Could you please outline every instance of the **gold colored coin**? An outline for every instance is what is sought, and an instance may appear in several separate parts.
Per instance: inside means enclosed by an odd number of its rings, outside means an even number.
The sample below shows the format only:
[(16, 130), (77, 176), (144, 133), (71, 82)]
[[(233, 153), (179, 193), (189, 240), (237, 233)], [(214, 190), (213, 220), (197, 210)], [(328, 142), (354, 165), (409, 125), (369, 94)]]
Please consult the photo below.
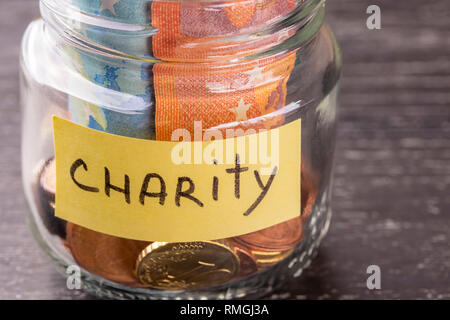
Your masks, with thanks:
[(278, 251), (259, 251), (253, 250), (252, 253), (255, 257), (258, 267), (258, 268), (262, 269), (267, 268), (274, 265), (288, 257), (293, 251), (295, 249), (288, 249), (290, 250)]
[(142, 251), (137, 260), (136, 269), (137, 278), (142, 283), (154, 288), (173, 290), (198, 288), (225, 283), (233, 278), (239, 271), (239, 258), (225, 241), (204, 241), (200, 242), (187, 242), (177, 243), (155, 242), (150, 245)]

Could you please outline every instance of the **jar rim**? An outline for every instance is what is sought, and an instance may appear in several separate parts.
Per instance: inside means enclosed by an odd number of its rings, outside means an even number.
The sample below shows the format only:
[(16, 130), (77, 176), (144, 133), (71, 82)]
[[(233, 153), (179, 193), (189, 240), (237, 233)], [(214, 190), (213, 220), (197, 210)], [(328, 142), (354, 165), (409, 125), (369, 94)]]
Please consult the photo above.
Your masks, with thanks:
[[(156, 57), (143, 48), (148, 46), (149, 40), (157, 35), (160, 31), (151, 20), (150, 6), (156, 4), (175, 4), (199, 7), (204, 11), (227, 9), (237, 4), (241, 6), (250, 5), (266, 2), (274, 2), (278, 0), (234, 0), (230, 1), (204, 0), (199, 1), (189, 0), (137, 0), (127, 1), (135, 6), (133, 10), (137, 8), (144, 9), (146, 18), (144, 22), (142, 15), (130, 15), (128, 11), (121, 16), (114, 6), (121, 0), (103, 0), (110, 5), (104, 5), (103, 1), (97, 2), (97, 7), (86, 7), (82, 5), (94, 2), (86, 0), (40, 0), (41, 15), (44, 20), (56, 33), (71, 45), (81, 50), (111, 58), (143, 61), (153, 63), (163, 61), (188, 62), (208, 62), (229, 60), (252, 59), (270, 51), (270, 53), (292, 50), (300, 46), (312, 37), (319, 29), (323, 22), (323, 9), (326, 0), (285, 0), (296, 2), (293, 8), (287, 15), (280, 15), (253, 27), (245, 27), (232, 32), (208, 36), (198, 41), (193, 37), (189, 43), (185, 43), (183, 49), (188, 50), (202, 48), (207, 48), (208, 54), (200, 59), (189, 61)], [(116, 45), (123, 39), (128, 43), (141, 43), (137, 47)], [(223, 55), (224, 48), (233, 54)]]

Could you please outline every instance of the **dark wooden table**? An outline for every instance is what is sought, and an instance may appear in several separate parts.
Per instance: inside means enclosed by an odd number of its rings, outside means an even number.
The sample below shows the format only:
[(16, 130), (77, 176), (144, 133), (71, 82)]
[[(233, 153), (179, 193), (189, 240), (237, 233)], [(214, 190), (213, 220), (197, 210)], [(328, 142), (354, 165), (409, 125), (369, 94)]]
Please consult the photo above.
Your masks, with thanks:
[[(340, 100), (341, 104), (333, 195), (333, 219), (330, 231), (323, 244), (317, 257), (302, 277), (293, 280), (271, 297), (286, 299), (450, 299), (450, 9), (449, 0), (328, 0), (328, 20), (335, 30), (344, 53), (344, 71)], [(34, 242), (26, 222), (27, 206), (22, 192), (20, 164), (20, 113), (18, 79), (18, 57), (20, 37), (29, 21), (38, 14), (38, 0), (0, 0), (0, 182), (0, 299), (78, 299), (92, 298), (82, 292), (66, 290), (65, 281), (53, 268)], [(366, 9), (371, 3), (381, 6), (382, 30), (368, 30), (366, 26)], [(381, 290), (370, 291), (366, 288), (367, 266), (374, 264), (381, 267)]]

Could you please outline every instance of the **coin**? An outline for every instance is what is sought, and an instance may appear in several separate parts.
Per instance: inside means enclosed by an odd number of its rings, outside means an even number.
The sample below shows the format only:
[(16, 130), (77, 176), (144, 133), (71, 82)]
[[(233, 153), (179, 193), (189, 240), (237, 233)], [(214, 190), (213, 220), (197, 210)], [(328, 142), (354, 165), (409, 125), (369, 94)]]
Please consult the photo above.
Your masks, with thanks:
[(135, 272), (135, 262), (140, 252), (151, 242), (133, 240), (116, 237), (97, 232), (72, 223), (68, 223), (67, 228), (67, 241), (73, 257), (79, 266), (94, 274), (107, 279), (132, 286), (141, 286), (136, 277)]
[(239, 273), (239, 259), (227, 242), (221, 241), (183, 242), (174, 243), (160, 242), (154, 242), (142, 251), (136, 262), (136, 270), (137, 276), (140, 282), (154, 288), (170, 290), (189, 289), (197, 289), (202, 287), (222, 284), (232, 279)]
[(301, 240), (302, 234), (302, 221), (300, 217), (298, 217), (284, 222), (262, 230), (250, 233), (237, 237), (233, 238), (236, 242), (244, 244), (252, 249), (267, 250), (273, 250), (277, 251), (291, 249), (295, 244)]
[(308, 179), (302, 179), (302, 204), (301, 202), (302, 211), (300, 216), (276, 225), (254, 232), (246, 234), (233, 238), (233, 241), (242, 244), (253, 250), (283, 252), (292, 248), (301, 241), (303, 234), (302, 224), (311, 213), (316, 199), (317, 192)]
[(291, 249), (279, 251), (262, 251), (252, 250), (252, 253), (255, 257), (257, 264), (258, 268), (261, 269), (267, 268), (274, 265), (287, 257), (292, 253), (294, 249), (293, 248)]
[(313, 208), (317, 195), (317, 180), (316, 175), (312, 174), (312, 170), (305, 170), (302, 164), (302, 182), (301, 199), (302, 211), (301, 216), (304, 222), (311, 215)]
[(51, 158), (44, 164), (40, 178), (40, 183), (44, 190), (50, 194), (54, 197), (56, 190), (56, 162), (54, 158)]
[(238, 257), (240, 262), (240, 268), (239, 272), (235, 277), (234, 279), (238, 279), (249, 275), (252, 274), (258, 270), (258, 267), (255, 256), (248, 250), (238, 246), (234, 246), (234, 250)]
[(47, 160), (39, 171), (37, 187), (37, 195), (39, 207), (38, 211), (43, 223), (48, 231), (52, 234), (60, 236), (61, 238), (65, 238), (66, 232), (66, 222), (59, 218), (55, 217), (55, 204), (56, 182), (56, 163), (54, 158)]

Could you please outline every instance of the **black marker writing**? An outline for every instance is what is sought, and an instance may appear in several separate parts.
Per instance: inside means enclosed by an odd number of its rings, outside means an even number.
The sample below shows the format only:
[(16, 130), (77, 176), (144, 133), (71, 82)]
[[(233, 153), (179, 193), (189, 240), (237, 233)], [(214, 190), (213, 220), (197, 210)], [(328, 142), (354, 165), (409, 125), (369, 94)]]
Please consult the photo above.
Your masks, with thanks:
[(125, 174), (124, 177), (125, 181), (125, 185), (123, 189), (119, 187), (112, 185), (110, 181), (110, 173), (108, 168), (104, 166), (105, 172), (105, 193), (109, 198), (110, 196), (110, 189), (114, 190), (118, 192), (124, 193), (126, 202), (129, 204), (130, 202), (130, 181), (129, 176)]
[[(184, 197), (196, 203), (201, 207), (203, 207), (203, 203), (199, 200), (191, 195), (194, 192), (195, 188), (194, 182), (188, 177), (179, 177), (178, 180), (175, 198), (175, 203), (179, 208), (180, 206), (180, 197)], [(188, 182), (189, 183), (189, 187), (187, 191), (182, 191), (182, 187), (184, 182)]]
[(238, 200), (240, 197), (240, 173), (243, 172), (248, 171), (249, 168), (247, 167), (241, 167), (240, 164), (240, 158), (239, 154), (236, 154), (235, 162), (235, 166), (234, 168), (226, 169), (226, 172), (229, 173), (234, 173), (235, 182), (235, 186), (234, 188), (235, 192), (235, 196)]
[[(144, 205), (145, 201), (145, 197), (159, 197), (159, 204), (164, 206), (165, 200), (167, 196), (166, 190), (166, 186), (165, 182), (162, 177), (158, 174), (154, 173), (148, 173), (144, 179), (141, 189), (139, 200), (142, 205)], [(160, 183), (160, 192), (156, 193), (152, 192), (147, 192), (148, 187), (149, 183), (152, 178), (156, 178), (159, 179)]]
[(263, 199), (267, 193), (272, 183), (279, 167), (275, 166), (265, 186), (262, 182), (258, 171), (256, 169), (254, 172), (255, 177), (259, 186), (262, 190), (261, 194), (260, 194), (256, 200), (243, 215), (248, 216), (259, 204)]
[(77, 186), (83, 190), (91, 192), (99, 192), (99, 189), (95, 187), (93, 187), (87, 186), (78, 182), (75, 178), (75, 173), (77, 169), (81, 166), (83, 166), (84, 170), (87, 171), (88, 171), (86, 163), (81, 159), (77, 159), (72, 165), (70, 169), (70, 175), (73, 181)]

